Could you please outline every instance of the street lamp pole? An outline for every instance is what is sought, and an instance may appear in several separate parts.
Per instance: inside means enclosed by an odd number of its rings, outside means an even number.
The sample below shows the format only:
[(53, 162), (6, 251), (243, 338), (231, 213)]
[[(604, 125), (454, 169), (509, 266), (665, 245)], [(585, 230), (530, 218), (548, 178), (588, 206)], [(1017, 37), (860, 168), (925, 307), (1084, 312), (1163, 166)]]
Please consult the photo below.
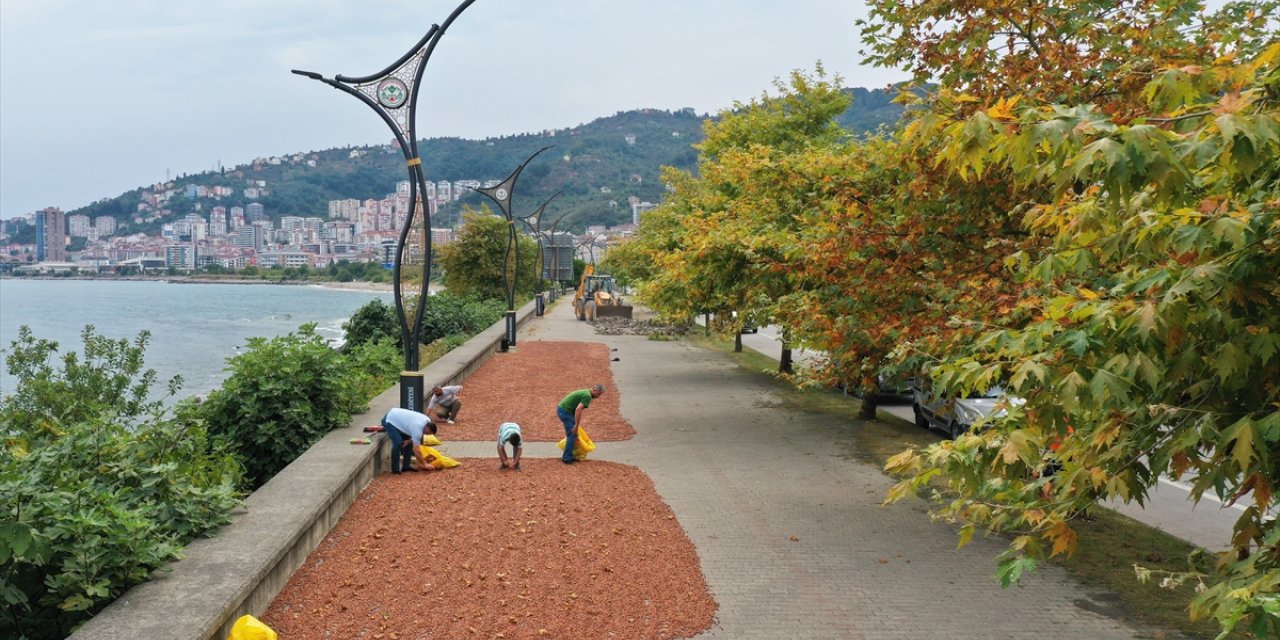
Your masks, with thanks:
[(544, 282), (545, 252), (541, 227), (541, 222), (546, 206), (562, 192), (557, 192), (546, 200), (531, 214), (520, 219), (530, 230), (534, 234), (538, 248), (538, 259), (537, 263), (538, 283), (536, 294), (536, 315), (541, 317), (544, 313)]
[(550, 299), (553, 303), (557, 298), (561, 286), (559, 265), (560, 259), (560, 250), (556, 242), (556, 231), (559, 224), (568, 214), (566, 213), (560, 216), (552, 223), (549, 235), (553, 251), (552, 270), (554, 276), (553, 280), (555, 284), (550, 291)]
[[(506, 315), (506, 343), (508, 347), (516, 347), (516, 313), (515, 308), (516, 272), (519, 262), (518, 244), (516, 240), (515, 221), (512, 212), (512, 202), (514, 198), (514, 191), (518, 178), (529, 162), (538, 155), (552, 147), (548, 146), (540, 149), (527, 158), (503, 181), (491, 187), (474, 189), (496, 203), (502, 212), (508, 227), (508, 243), (504, 256), (504, 282), (506, 289), (508, 307)], [(511, 261), (514, 254), (514, 263)]]
[[(393, 267), (394, 296), (404, 351), (404, 367), (400, 379), (400, 406), (405, 408), (423, 412), (424, 386), (419, 364), (419, 344), (423, 315), (427, 304), (431, 265), (430, 211), (425, 203), (426, 185), (415, 129), (418, 92), (427, 63), (439, 40), (458, 16), (476, 0), (463, 0), (441, 25), (433, 25), (415, 46), (380, 72), (366, 76), (354, 77), (339, 74), (330, 79), (315, 72), (295, 70), (291, 72), (319, 81), (355, 97), (375, 111), (392, 131), (404, 155), (410, 182), (409, 210), (398, 238)], [(421, 275), (416, 301), (411, 311), (406, 307), (404, 282)], [(415, 250), (421, 253), (421, 262), (411, 259)], [(419, 229), (417, 238), (410, 243), (410, 233)]]

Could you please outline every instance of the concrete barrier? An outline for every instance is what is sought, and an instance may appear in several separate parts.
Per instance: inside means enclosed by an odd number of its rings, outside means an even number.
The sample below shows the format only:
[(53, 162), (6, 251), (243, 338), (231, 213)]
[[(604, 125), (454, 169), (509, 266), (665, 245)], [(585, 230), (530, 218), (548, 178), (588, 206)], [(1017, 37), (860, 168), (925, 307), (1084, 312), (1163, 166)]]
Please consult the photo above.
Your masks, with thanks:
[[(387, 440), (375, 433), (370, 446), (351, 445), (349, 439), (364, 435), (363, 426), (378, 424), (383, 414), (399, 402), (399, 389), (391, 388), (371, 401), (368, 412), (354, 417), (350, 425), (331, 432), (245, 500), (232, 523), (221, 529), (215, 537), (197, 540), (185, 548), (185, 557), (154, 573), (150, 581), (133, 587), (69, 637), (74, 640), (128, 640), (154, 638), (202, 640), (225, 638), (236, 619), (246, 614), (260, 616), (296, 571), (337, 522), (362, 491), (387, 464)], [(426, 384), (461, 382), (497, 351), (506, 329), (505, 318), (423, 369)], [(535, 315), (534, 301), (517, 310), (517, 325), (522, 325)]]

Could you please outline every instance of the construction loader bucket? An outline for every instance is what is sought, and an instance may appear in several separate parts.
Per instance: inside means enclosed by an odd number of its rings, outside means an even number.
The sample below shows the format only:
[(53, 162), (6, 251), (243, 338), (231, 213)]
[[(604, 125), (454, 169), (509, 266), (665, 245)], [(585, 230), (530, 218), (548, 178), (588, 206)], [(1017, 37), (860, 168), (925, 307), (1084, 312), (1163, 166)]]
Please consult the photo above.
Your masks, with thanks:
[(628, 305), (617, 306), (609, 305), (596, 305), (595, 314), (596, 318), (612, 317), (630, 319), (632, 318), (632, 307)]

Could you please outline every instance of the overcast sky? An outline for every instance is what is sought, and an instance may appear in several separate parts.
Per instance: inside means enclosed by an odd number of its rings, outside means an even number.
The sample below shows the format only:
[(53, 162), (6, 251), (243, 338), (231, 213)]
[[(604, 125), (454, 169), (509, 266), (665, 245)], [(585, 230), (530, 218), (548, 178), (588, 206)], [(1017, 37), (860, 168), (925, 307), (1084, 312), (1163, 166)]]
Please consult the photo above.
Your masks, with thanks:
[[(3, 0), (0, 4), (0, 218), (13, 218), (50, 205), (68, 210), (176, 175), (245, 163), (257, 157), (390, 141), (387, 127), (366, 105), (325, 85), (290, 73), (291, 68), (355, 76), (377, 73), (413, 46), (433, 23), (443, 22), (459, 0), (224, 0), (215, 3), (180, 0)], [(882, 87), (906, 74), (861, 66), (856, 21), (865, 11), (861, 1), (834, 0), (477, 0), (451, 27), (434, 52), (420, 90), (417, 137), (454, 136), (477, 138), (573, 126), (621, 111), (647, 107), (714, 112), (762, 94), (795, 69), (812, 70), (819, 60), (849, 86)]]

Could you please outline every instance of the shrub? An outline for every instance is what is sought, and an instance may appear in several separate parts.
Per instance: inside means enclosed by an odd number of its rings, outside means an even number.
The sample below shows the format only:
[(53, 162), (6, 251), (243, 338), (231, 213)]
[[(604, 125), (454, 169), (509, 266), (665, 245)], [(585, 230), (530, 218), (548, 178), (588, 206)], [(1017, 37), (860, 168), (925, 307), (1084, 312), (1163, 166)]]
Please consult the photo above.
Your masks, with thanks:
[[(164, 563), (180, 556), (182, 545), (230, 521), (230, 512), (239, 502), (240, 465), (223, 444), (210, 437), (189, 402), (179, 404), (169, 416), (160, 402), (146, 400), (154, 370), (142, 370), (143, 353), (150, 336), (142, 332), (133, 344), (96, 335), (90, 325), (82, 334), (85, 344), (83, 358), (73, 352), (62, 356), (62, 369), (53, 366), (58, 343), (37, 339), (23, 326), (5, 361), (16, 382), (15, 394), (0, 399), (0, 429), (7, 436), (0, 457), (0, 597), (6, 613), (0, 617), (1, 637), (61, 638)], [(177, 392), (177, 380), (170, 382), (170, 393)]]
[(456, 335), (470, 336), (480, 332), (502, 319), (507, 304), (502, 300), (473, 295), (461, 296), (445, 292), (431, 297), (423, 319), (423, 325), (420, 343), (425, 345), (445, 337)]
[(373, 342), (367, 342), (354, 347), (344, 346), (343, 355), (347, 358), (349, 371), (353, 376), (352, 384), (355, 397), (367, 400), (375, 397), (396, 384), (403, 364), (401, 351), (394, 342), (387, 338)]
[[(144, 352), (150, 337), (149, 332), (141, 332), (131, 344), (128, 340), (107, 338), (96, 333), (93, 325), (87, 325), (82, 331), (83, 355), (71, 350), (61, 356), (61, 369), (55, 367), (54, 357), (60, 347), (56, 342), (37, 338), (27, 326), (20, 326), (18, 338), (11, 344), (5, 363), (16, 381), (14, 394), (3, 399), (3, 412), (11, 421), (13, 429), (29, 437), (41, 434), (56, 436), (56, 424), (82, 421), (109, 410), (125, 420), (155, 413), (161, 404), (150, 399), (151, 388), (157, 378), (154, 370), (144, 369)], [(168, 382), (169, 395), (175, 395), (183, 380), (177, 376)], [(6, 425), (5, 434), (11, 436), (16, 434)]]
[(270, 339), (260, 337), (250, 338), (244, 352), (227, 360), (230, 375), (221, 388), (212, 392), (201, 409), (213, 432), (227, 437), (239, 455), (246, 471), (246, 480), (253, 489), (259, 487), (333, 428), (348, 425), (353, 412), (363, 409), (368, 398), (359, 395), (354, 375), (349, 370), (346, 358), (315, 333), (315, 324), (307, 324), (294, 333)]
[[(446, 291), (429, 297), (429, 304), (424, 314), (419, 344), (424, 346), (450, 335), (473, 335), (500, 321), (506, 308), (505, 301), (473, 295), (460, 296)], [(344, 349), (380, 339), (392, 339), (397, 348), (402, 349), (400, 326), (394, 305), (389, 305), (374, 299), (357, 310), (343, 327), (346, 333)], [(417, 298), (411, 298), (407, 303), (408, 312), (412, 315)]]
[(359, 308), (343, 326), (345, 335), (343, 349), (348, 350), (364, 344), (388, 339), (394, 347), (401, 348), (401, 332), (394, 305), (385, 304), (381, 299), (374, 299)]

